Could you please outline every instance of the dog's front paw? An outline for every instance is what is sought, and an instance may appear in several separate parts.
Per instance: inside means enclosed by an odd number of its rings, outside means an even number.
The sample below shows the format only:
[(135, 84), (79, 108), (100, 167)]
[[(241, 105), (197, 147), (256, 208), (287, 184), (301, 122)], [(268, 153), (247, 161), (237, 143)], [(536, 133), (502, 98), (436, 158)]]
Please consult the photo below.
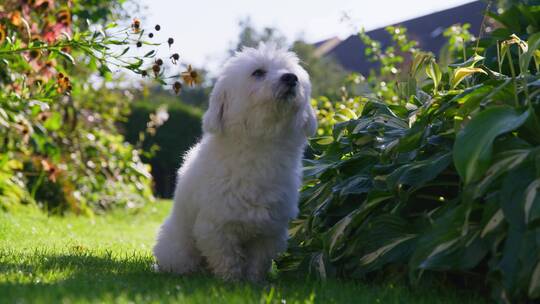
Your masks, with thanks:
[(235, 269), (237, 268), (233, 268), (221, 271), (215, 273), (215, 275), (222, 279), (222, 280), (230, 282), (236, 282), (241, 281), (243, 277), (242, 273), (241, 268)]
[(262, 273), (247, 273), (246, 276), (246, 280), (252, 283), (259, 285), (264, 285), (267, 283), (266, 278), (266, 274)]
[(266, 281), (267, 276), (269, 269), (270, 268), (265, 266), (267, 265), (261, 265), (255, 264), (257, 265), (249, 265), (245, 270), (245, 278), (249, 281), (253, 283), (260, 284), (264, 284)]

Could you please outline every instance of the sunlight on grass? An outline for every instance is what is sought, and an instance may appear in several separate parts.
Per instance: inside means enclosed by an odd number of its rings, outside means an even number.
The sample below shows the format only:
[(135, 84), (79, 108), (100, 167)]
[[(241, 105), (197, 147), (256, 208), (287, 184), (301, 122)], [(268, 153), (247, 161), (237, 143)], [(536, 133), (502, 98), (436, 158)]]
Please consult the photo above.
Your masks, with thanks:
[(152, 272), (153, 259), (150, 251), (157, 228), (170, 208), (170, 202), (162, 201), (139, 210), (113, 212), (109, 214), (92, 218), (71, 216), (61, 217), (48, 217), (33, 207), (22, 207), (10, 213), (0, 213), (0, 294), (5, 302), (36, 303), (76, 303), (131, 302), (230, 303), (345, 303), (479, 303), (479, 299), (471, 295), (433, 289), (412, 291), (405, 287), (397, 287), (392, 284), (380, 285), (365, 285), (351, 281), (344, 282), (331, 280), (326, 282), (295, 280), (291, 278), (273, 278), (265, 285), (223, 282), (204, 274), (183, 277)]

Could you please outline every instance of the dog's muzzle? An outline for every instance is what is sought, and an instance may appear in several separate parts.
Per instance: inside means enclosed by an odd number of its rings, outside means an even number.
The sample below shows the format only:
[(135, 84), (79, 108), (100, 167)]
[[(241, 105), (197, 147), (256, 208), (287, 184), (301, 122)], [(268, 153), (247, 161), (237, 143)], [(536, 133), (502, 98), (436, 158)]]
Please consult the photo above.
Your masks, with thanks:
[(295, 74), (291, 73), (284, 73), (280, 78), (278, 88), (278, 99), (283, 100), (288, 100), (293, 98), (297, 95), (298, 78)]

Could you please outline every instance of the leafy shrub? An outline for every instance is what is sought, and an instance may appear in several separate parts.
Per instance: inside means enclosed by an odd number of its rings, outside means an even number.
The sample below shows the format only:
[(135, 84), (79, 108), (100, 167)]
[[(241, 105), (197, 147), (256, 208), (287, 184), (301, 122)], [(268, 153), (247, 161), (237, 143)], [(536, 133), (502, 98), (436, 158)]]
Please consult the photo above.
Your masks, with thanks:
[[(540, 7), (517, 4), (499, 15), (491, 14), (501, 25), (475, 44), (467, 44), (462, 40), (465, 49), (455, 51), (471, 57), (448, 66), (439, 66), (431, 54), (416, 51), (406, 78), (396, 79), (390, 96), (387, 92), (355, 98), (362, 104), (356, 107), (358, 117), (335, 124), (330, 136), (312, 139), (311, 146), (321, 154), (314, 160), (306, 160), (305, 171), (306, 179), (300, 203), (301, 214), (291, 227), (292, 238), (289, 251), (277, 264), (284, 271), (300, 270), (322, 277), (335, 276), (361, 278), (375, 274), (408, 272), (412, 281), (417, 282), (424, 273), (444, 272), (465, 275), (482, 275), (492, 288), (492, 296), (503, 303), (540, 298), (540, 194), (540, 123), (540, 26)], [(371, 84), (372, 92), (379, 93), (382, 87)], [(383, 63), (382, 69), (390, 65)]]
[[(171, 197), (173, 193), (176, 177), (176, 172), (181, 162), (183, 154), (194, 144), (201, 134), (201, 125), (202, 111), (198, 108), (186, 104), (181, 102), (169, 95), (152, 95), (152, 99), (148, 98), (137, 101), (132, 105), (132, 110), (125, 125), (125, 129), (126, 139), (133, 144), (138, 144), (146, 151), (153, 151), (153, 147), (158, 147), (156, 151), (149, 156), (147, 160), (152, 165), (152, 172), (155, 182), (155, 187), (157, 195), (164, 197)], [(168, 114), (168, 119), (157, 130), (153, 136), (145, 136), (141, 141), (140, 134), (145, 132), (145, 129), (150, 121), (150, 115), (158, 110), (161, 107), (166, 107)]]
[[(386, 29), (391, 38), (392, 44), (382, 48), (381, 43), (373, 40), (362, 30), (359, 35), (366, 47), (366, 58), (373, 62), (379, 62), (381, 67), (378, 74), (374, 70), (366, 77), (360, 74), (353, 73), (347, 77), (345, 83), (340, 89), (341, 96), (337, 99), (325, 96), (320, 96), (312, 101), (317, 110), (319, 123), (318, 136), (331, 135), (334, 124), (358, 118), (366, 101), (370, 98), (384, 99), (387, 103), (394, 104), (399, 100), (400, 90), (406, 93), (414, 88), (406, 81), (401, 81), (397, 76), (408, 71), (406, 63), (420, 51), (415, 48), (417, 42), (408, 40), (406, 33), (406, 29), (398, 26), (390, 26)], [(324, 137), (321, 142), (329, 141), (332, 137)]]
[[(122, 7), (123, 1), (92, 1), (91, 3), (62, 1), (23, 1), (7, 0), (0, 4), (0, 208), (8, 208), (14, 204), (36, 202), (53, 211), (62, 212), (66, 210), (86, 213), (116, 205), (135, 206), (152, 198), (149, 169), (140, 159), (140, 151), (125, 142), (115, 125), (129, 113), (129, 92), (108, 89), (116, 83), (110, 68), (121, 69), (145, 76), (152, 76), (163, 85), (166, 70), (155, 56), (155, 51), (151, 49), (143, 56), (132, 56), (130, 48), (145, 49), (158, 45), (145, 40), (146, 35), (140, 20), (134, 19), (131, 25), (121, 27), (114, 23), (105, 24), (124, 12)], [(184, 85), (198, 82), (197, 73), (190, 68), (176, 78), (183, 78)], [(181, 88), (180, 81), (172, 83), (174, 90)]]

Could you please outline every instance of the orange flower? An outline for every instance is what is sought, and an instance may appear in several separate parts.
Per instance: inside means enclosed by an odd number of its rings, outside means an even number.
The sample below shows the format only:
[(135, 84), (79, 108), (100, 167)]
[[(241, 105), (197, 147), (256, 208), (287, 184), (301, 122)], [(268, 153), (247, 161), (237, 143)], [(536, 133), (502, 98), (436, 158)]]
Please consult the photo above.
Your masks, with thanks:
[(192, 86), (194, 85), (192, 84), (199, 84), (201, 81), (199, 74), (194, 69), (193, 71), (191, 65), (189, 65), (187, 70), (181, 73), (181, 76), (183, 80), (187, 85)]
[(34, 7), (34, 8), (46, 10), (46, 9), (50, 9), (52, 8), (54, 4), (52, 0), (36, 0), (33, 5)]
[(131, 26), (134, 32), (136, 33), (140, 32), (140, 20), (138, 18), (134, 18), (132, 23)]
[(19, 26), (22, 24), (22, 19), (20, 11), (14, 11), (14, 12), (10, 14), (10, 20), (13, 25), (18, 27)]
[(71, 24), (71, 15), (69, 10), (65, 9), (58, 11), (56, 15), (57, 22), (65, 26), (65, 27), (69, 27)]
[(51, 24), (53, 23), (48, 22), (45, 26), (42, 33), (42, 39), (48, 42), (48, 43), (52, 43), (56, 41), (63, 31), (67, 32), (71, 32), (70, 28), (61, 23)]
[(59, 168), (52, 163), (45, 159), (42, 159), (41, 162), (42, 167), (45, 172), (48, 173), (48, 177), (50, 181), (55, 182), (56, 182), (57, 178), (57, 177), (60, 173), (60, 172)]
[(59, 73), (57, 76), (57, 83), (58, 87), (57, 89), (58, 93), (67, 93), (71, 91), (72, 87), (70, 81), (70, 79), (62, 73)]
[(15, 124), (15, 129), (21, 133), (22, 134), (22, 138), (24, 143), (28, 143), (32, 130), (29, 124), (25, 121), (20, 121)]
[(1, 43), (5, 40), (6, 36), (5, 28), (0, 24), (0, 43)]

